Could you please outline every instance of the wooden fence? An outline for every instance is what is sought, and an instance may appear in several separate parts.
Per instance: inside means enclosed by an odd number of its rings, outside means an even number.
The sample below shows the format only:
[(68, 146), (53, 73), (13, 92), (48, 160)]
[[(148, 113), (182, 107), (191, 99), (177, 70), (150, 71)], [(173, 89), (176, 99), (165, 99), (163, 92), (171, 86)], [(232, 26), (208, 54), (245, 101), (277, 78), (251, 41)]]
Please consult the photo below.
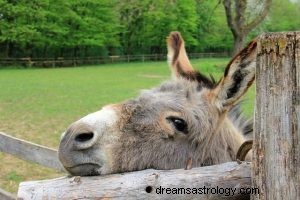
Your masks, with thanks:
[[(182, 194), (156, 194), (160, 187), (177, 188), (199, 188), (204, 187), (234, 188), (238, 189), (247, 187), (258, 188), (259, 192), (251, 195), (251, 199), (263, 200), (272, 199), (300, 199), (300, 111), (300, 32), (290, 32), (286, 33), (279, 33), (265, 34), (259, 37), (258, 44), (256, 77), (257, 81), (256, 86), (257, 93), (255, 115), (255, 123), (253, 149), (253, 159), (252, 164), (245, 162), (231, 162), (207, 167), (195, 168), (188, 170), (181, 169), (171, 170), (146, 170), (135, 172), (94, 177), (66, 177), (50, 180), (24, 182), (19, 185), (18, 199), (142, 199), (198, 199), (202, 200), (215, 199), (249, 199), (250, 195), (243, 195), (236, 193), (232, 196), (227, 196), (215, 194), (190, 194), (186, 196)], [(20, 152), (26, 151), (34, 155), (24, 158), (52, 168), (61, 169), (55, 151), (44, 147), (16, 139), (1, 133), (0, 150), (15, 155), (24, 156)], [(36, 152), (42, 152), (46, 149), (44, 155), (49, 155), (55, 164), (51, 165), (40, 156), (35, 157)], [(20, 151), (8, 146), (20, 146)]]
[[(133, 62), (138, 61), (142, 62), (149, 61), (158, 61), (167, 59), (166, 54), (148, 54), (146, 55), (118, 55), (103, 57), (86, 57), (78, 58), (80, 57), (68, 58), (59, 57), (57, 58), (32, 58), (28, 57), (24, 58), (0, 58), (0, 66), (14, 66), (35, 67), (61, 67), (70, 66), (93, 65), (106, 63), (125, 62)], [(222, 53), (192, 53), (188, 56), (193, 59), (201, 58), (220, 57), (230, 57), (230, 55), (227, 51)]]
[[(24, 160), (36, 163), (40, 165), (54, 169), (58, 171), (64, 171), (64, 170), (61, 164), (58, 159), (57, 152), (57, 150), (46, 147), (13, 137), (6, 134), (2, 132), (0, 132), (0, 152), (8, 153), (17, 157)], [(7, 192), (0, 188), (0, 200), (11, 200), (16, 198), (14, 195)]]

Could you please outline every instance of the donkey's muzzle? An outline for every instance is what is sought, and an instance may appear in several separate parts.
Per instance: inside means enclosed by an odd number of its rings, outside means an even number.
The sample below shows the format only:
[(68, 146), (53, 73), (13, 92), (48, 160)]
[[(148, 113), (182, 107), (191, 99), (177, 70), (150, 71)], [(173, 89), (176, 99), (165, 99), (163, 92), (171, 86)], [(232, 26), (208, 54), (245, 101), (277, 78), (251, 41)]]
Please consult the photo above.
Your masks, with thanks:
[(115, 110), (108, 106), (102, 109), (98, 112), (92, 113), (84, 117), (70, 125), (66, 132), (62, 135), (59, 147), (59, 159), (67, 171), (68, 171), (73, 175), (99, 175), (102, 168), (105, 169), (104, 165), (108, 163), (105, 148), (106, 145), (110, 145), (115, 137), (112, 133), (117, 126), (117, 122), (118, 118)]
[(88, 125), (78, 122), (74, 122), (63, 135), (60, 143), (59, 150), (59, 158), (65, 169), (73, 175), (98, 175), (97, 171), (101, 166), (101, 161), (94, 156), (93, 155), (95, 151), (95, 147), (98, 140), (98, 136), (91, 129)]

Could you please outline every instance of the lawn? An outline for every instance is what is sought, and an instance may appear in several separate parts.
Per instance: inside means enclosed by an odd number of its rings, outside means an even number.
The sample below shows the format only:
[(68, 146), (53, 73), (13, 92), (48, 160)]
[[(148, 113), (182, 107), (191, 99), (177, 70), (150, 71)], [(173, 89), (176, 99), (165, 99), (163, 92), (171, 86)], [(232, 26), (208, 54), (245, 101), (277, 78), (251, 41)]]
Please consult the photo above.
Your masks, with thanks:
[[(134, 97), (139, 94), (139, 90), (153, 87), (170, 78), (170, 73), (166, 62), (149, 62), (145, 63), (121, 63), (71, 68), (43, 69), (0, 69), (0, 131), (4, 132), (17, 137), (50, 147), (57, 148), (59, 141), (60, 135), (70, 123), (87, 114), (98, 110), (104, 105), (111, 103), (116, 103)], [(63, 175), (52, 170), (30, 163), (26, 162), (0, 152), (0, 187), (11, 192), (16, 192), (20, 181), (44, 179), (56, 177)], [(218, 78), (222, 75), (228, 59), (222, 58), (204, 59), (192, 60), (192, 64), (203, 73), (207, 74), (211, 74)], [(243, 108), (249, 117), (253, 112), (254, 94), (253, 86), (245, 98), (249, 100), (244, 104)]]

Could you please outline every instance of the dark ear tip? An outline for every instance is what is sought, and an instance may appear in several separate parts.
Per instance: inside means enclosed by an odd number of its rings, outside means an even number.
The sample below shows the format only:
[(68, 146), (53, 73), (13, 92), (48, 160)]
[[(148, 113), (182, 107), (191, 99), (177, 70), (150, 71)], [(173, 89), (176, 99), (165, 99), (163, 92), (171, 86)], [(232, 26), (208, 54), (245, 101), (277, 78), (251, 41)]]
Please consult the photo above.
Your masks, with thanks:
[(181, 39), (181, 33), (178, 31), (172, 31), (171, 33), (170, 31), (169, 37), (180, 37)]
[(246, 47), (239, 52), (238, 54), (243, 54), (241, 55), (246, 54), (250, 54), (255, 51), (255, 50), (257, 46), (257, 38), (254, 39), (248, 43)]
[(183, 40), (181, 35), (180, 32), (176, 31), (172, 31), (174, 32), (170, 32), (169, 37), (168, 35), (167, 41), (168, 45), (172, 46), (175, 50), (176, 49), (180, 48), (180, 44), (181, 45)]
[(256, 48), (257, 44), (257, 38), (256, 38), (250, 42), (249, 41), (249, 45), (247, 45), (251, 48), (249, 49), (253, 49)]

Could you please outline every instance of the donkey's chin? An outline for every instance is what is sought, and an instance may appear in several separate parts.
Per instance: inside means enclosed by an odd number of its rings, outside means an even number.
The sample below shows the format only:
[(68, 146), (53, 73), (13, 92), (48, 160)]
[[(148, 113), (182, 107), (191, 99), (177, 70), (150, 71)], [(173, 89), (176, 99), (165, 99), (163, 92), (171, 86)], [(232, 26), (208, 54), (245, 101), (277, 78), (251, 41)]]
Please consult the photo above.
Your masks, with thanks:
[(70, 167), (65, 167), (68, 172), (72, 175), (75, 176), (94, 176), (101, 175), (101, 166), (97, 164), (91, 163), (84, 163), (86, 164), (81, 164)]

